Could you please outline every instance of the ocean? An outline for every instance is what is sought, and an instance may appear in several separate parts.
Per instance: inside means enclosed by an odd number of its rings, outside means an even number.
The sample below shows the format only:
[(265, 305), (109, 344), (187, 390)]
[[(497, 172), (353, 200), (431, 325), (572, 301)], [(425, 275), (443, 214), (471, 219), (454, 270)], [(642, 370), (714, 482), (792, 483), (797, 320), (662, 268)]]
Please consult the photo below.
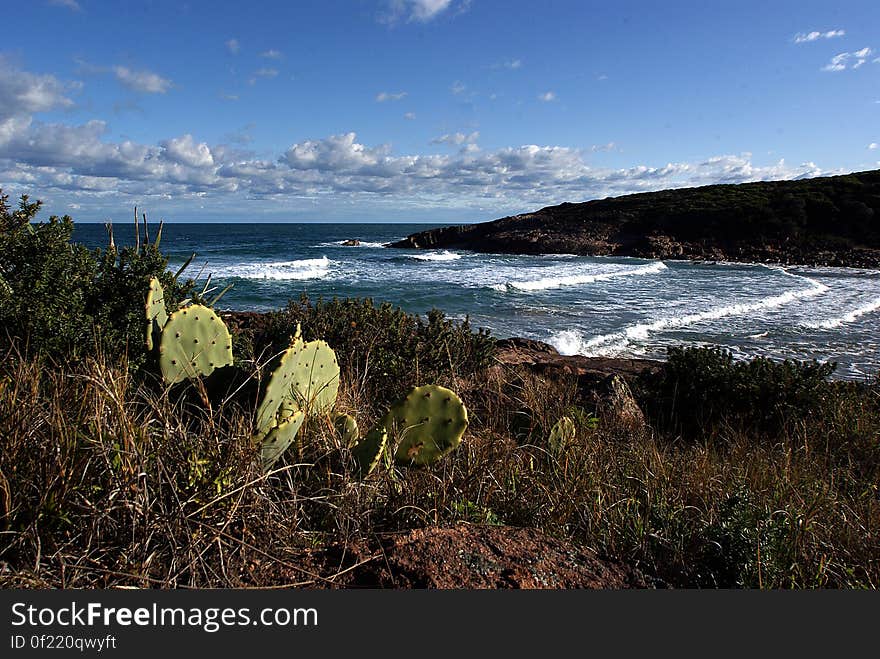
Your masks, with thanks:
[[(705, 263), (613, 257), (584, 257), (564, 254), (537, 256), (482, 254), (459, 250), (418, 251), (383, 248), (383, 244), (431, 226), (423, 224), (174, 224), (165, 225), (161, 247), (176, 270), (194, 251), (197, 255), (186, 272), (191, 277), (212, 275), (215, 285), (235, 284), (217, 306), (224, 309), (264, 311), (281, 308), (304, 292), (311, 297), (367, 297), (396, 304), (409, 312), (424, 314), (434, 306), (456, 320), (469, 316), (473, 326), (489, 328), (496, 337), (520, 336), (552, 343), (562, 354), (662, 358), (671, 345), (709, 345), (727, 348), (738, 358), (762, 356), (838, 362), (836, 377), (859, 379), (875, 376), (880, 365), (880, 271), (843, 268), (795, 267), (733, 263)], [(77, 223), (73, 239), (92, 247), (107, 246), (104, 225)], [(114, 226), (117, 244), (133, 242), (133, 224)], [(340, 244), (347, 239), (361, 240), (357, 248)]]

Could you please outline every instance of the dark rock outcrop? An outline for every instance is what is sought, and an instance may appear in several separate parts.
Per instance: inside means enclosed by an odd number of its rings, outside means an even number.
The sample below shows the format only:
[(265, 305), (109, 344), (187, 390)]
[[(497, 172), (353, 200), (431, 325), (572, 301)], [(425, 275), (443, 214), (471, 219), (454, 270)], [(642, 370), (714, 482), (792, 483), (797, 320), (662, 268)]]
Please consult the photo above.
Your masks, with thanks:
[(719, 260), (880, 268), (880, 169), (847, 175), (799, 180), (708, 186), (637, 194), (580, 203), (565, 203), (533, 212), (477, 224), (447, 227), (418, 232), (388, 246), (423, 249), (464, 249), (482, 252), (532, 254), (569, 253), (583, 255), (608, 255), (666, 259)]

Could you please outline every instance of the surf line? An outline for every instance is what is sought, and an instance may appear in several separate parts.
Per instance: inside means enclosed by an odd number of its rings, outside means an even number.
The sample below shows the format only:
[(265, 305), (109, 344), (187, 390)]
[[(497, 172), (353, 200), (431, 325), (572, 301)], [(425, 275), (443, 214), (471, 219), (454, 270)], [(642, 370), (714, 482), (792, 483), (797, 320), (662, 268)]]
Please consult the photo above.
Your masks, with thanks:
[(703, 321), (747, 314), (757, 311), (779, 307), (798, 300), (810, 298), (820, 295), (829, 290), (827, 286), (816, 280), (805, 276), (789, 272), (784, 268), (776, 266), (764, 266), (768, 269), (778, 271), (785, 275), (809, 283), (808, 287), (767, 297), (754, 302), (727, 305), (701, 312), (664, 318), (648, 323), (635, 324), (620, 331), (594, 337), (582, 344), (583, 354), (602, 354), (607, 351), (615, 351), (623, 348), (627, 344), (634, 341), (646, 340), (652, 333), (684, 327)]
[(513, 289), (523, 291), (536, 291), (567, 286), (587, 284), (599, 281), (605, 281), (621, 277), (655, 274), (664, 271), (668, 267), (660, 261), (633, 268), (608, 272), (603, 272), (592, 274), (574, 275), (544, 278), (539, 280), (513, 281), (489, 285), (492, 289), (502, 292)]

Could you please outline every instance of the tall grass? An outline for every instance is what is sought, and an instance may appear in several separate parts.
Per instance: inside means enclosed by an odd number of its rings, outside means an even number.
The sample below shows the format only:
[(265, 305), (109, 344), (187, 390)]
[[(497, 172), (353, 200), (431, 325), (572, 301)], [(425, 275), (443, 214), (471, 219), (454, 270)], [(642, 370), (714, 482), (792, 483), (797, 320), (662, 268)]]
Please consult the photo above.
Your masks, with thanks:
[[(719, 419), (698, 438), (655, 431), (649, 423), (634, 423), (618, 401), (594, 404), (573, 378), (545, 379), (523, 368), (500, 365), (456, 379), (473, 421), (461, 448), (430, 469), (384, 469), (364, 480), (357, 479), (348, 449), (340, 444), (328, 422), (311, 422), (302, 441), (268, 476), (261, 473), (246, 414), (205, 406), (133, 379), (124, 360), (97, 356), (63, 368), (11, 350), (2, 356), (0, 389), (0, 585), (7, 587), (183, 587), (308, 585), (329, 586), (338, 583), (352, 564), (344, 551), (322, 560), (324, 548), (366, 546), (377, 534), (462, 521), (536, 527), (640, 568), (659, 583), (690, 587), (877, 587), (880, 583), (880, 457), (877, 387), (845, 388), (823, 401), (822, 415), (787, 425), (777, 434), (756, 433)], [(545, 438), (549, 427), (563, 412), (574, 417), (578, 428), (576, 440), (560, 455), (550, 454)], [(357, 413), (362, 428), (374, 421), (360, 385), (343, 380), (338, 407)]]

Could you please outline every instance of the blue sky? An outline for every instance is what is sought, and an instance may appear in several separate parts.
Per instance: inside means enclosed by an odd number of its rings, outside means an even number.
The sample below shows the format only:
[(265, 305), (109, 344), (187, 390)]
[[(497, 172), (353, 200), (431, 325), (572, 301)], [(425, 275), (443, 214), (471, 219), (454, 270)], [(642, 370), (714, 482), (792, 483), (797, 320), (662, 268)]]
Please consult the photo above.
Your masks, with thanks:
[(671, 187), (819, 175), (880, 168), (880, 2), (544, 2), (469, 0), (325, 0), (321, 2), (100, 2), (92, 0), (34, 0), (17, 4), (14, 25), (5, 31), (0, 58), (0, 188), (14, 196), (26, 191), (45, 200), (46, 210), (86, 222), (128, 218), (135, 204), (166, 220), (478, 222), (558, 203)]

